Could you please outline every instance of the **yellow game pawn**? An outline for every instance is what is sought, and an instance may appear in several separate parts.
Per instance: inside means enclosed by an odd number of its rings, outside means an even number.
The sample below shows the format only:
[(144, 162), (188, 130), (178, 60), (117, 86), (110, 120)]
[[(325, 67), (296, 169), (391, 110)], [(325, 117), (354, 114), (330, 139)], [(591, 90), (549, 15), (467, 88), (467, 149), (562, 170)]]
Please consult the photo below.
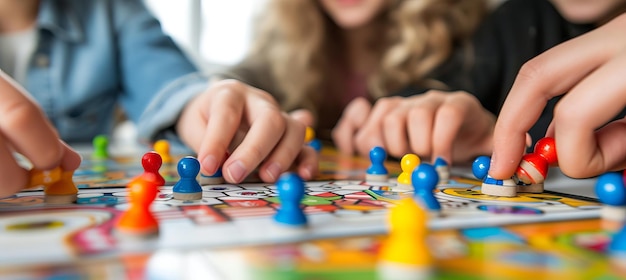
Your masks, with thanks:
[(427, 222), (427, 213), (411, 198), (404, 198), (394, 207), (390, 209), (389, 216), (389, 233), (388, 237), (382, 244), (379, 254), (378, 271), (381, 279), (430, 279), (433, 273), (433, 258), (427, 245), (426, 239), (428, 231)]
[(44, 190), (45, 196), (45, 202), (51, 204), (67, 204), (74, 203), (77, 199), (78, 190), (76, 186), (73, 181), (73, 177), (74, 171), (62, 171), (61, 174), (60, 179), (53, 183), (45, 186)]
[(401, 162), (401, 167), (402, 173), (398, 176), (397, 181), (397, 188), (412, 191), (413, 187), (411, 183), (411, 176), (414, 169), (419, 165), (421, 161), (419, 157), (415, 154), (407, 154), (402, 157)]
[(166, 140), (159, 140), (154, 143), (153, 149), (156, 152), (161, 156), (163, 165), (164, 164), (172, 164), (173, 160), (170, 154), (170, 145), (168, 141)]
[(305, 143), (308, 143), (312, 141), (315, 137), (315, 133), (314, 129), (310, 127), (306, 127), (305, 136)]

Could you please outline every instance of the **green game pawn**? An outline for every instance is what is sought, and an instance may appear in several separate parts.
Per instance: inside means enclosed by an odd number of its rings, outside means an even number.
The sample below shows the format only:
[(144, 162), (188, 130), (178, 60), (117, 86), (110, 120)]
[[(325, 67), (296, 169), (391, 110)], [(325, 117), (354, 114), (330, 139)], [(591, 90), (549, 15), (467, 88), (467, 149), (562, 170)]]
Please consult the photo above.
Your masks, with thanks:
[(92, 158), (95, 160), (105, 160), (109, 158), (108, 151), (108, 137), (105, 135), (99, 135), (95, 137), (94, 138), (92, 142), (93, 144), (93, 151)]

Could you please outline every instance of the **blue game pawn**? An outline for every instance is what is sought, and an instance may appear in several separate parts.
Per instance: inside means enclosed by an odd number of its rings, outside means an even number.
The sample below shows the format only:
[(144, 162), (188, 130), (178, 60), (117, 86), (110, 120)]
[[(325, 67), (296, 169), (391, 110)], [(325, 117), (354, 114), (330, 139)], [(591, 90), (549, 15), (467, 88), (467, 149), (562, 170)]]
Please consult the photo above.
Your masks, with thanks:
[(440, 157), (437, 157), (434, 163), (434, 166), (439, 176), (439, 184), (447, 184), (449, 180), (450, 176), (450, 169), (449, 165), (446, 160)]
[(472, 165), (472, 171), (475, 177), (482, 180), (481, 193), (488, 195), (508, 197), (513, 197), (517, 195), (517, 184), (511, 179), (501, 180), (495, 179), (488, 175), (490, 164), (491, 159), (487, 156), (480, 156), (475, 159)]
[(422, 205), (423, 208), (427, 210), (432, 214), (439, 215), (441, 211), (441, 206), (434, 194), (435, 189), (439, 181), (439, 177), (435, 168), (431, 165), (427, 163), (422, 163), (411, 173), (411, 180), (414, 190), (414, 197), (417, 202)]
[(219, 169), (213, 175), (209, 175), (201, 174), (200, 179), (200, 184), (203, 185), (215, 185), (224, 183), (223, 173), (221, 168), (217, 168)]
[(604, 205), (601, 214), (603, 220), (612, 221), (620, 223), (626, 222), (626, 190), (622, 172), (608, 172), (598, 177), (595, 187), (595, 191), (598, 198)]
[(624, 225), (618, 232), (614, 234), (611, 241), (608, 246), (607, 250), (610, 257), (612, 263), (613, 263), (621, 269), (626, 270), (626, 225)]
[(370, 150), (369, 156), (370, 158), (371, 164), (366, 172), (366, 182), (387, 182), (388, 178), (388, 171), (383, 164), (387, 157), (386, 151), (380, 146), (376, 146)]
[(307, 144), (311, 147), (317, 152), (321, 152), (323, 145), (321, 141), (322, 140), (317, 139), (313, 139)]
[(276, 183), (277, 188), (281, 205), (275, 214), (274, 219), (277, 223), (291, 227), (305, 227), (307, 223), (307, 219), (302, 208), (300, 207), (300, 203), (304, 196), (304, 182), (296, 173), (287, 172), (280, 176)]
[(196, 158), (188, 156), (181, 159), (178, 163), (177, 169), (180, 177), (180, 180), (174, 185), (173, 190), (173, 195), (174, 199), (183, 200), (198, 200), (202, 199), (202, 189), (196, 178), (200, 170), (200, 163)]

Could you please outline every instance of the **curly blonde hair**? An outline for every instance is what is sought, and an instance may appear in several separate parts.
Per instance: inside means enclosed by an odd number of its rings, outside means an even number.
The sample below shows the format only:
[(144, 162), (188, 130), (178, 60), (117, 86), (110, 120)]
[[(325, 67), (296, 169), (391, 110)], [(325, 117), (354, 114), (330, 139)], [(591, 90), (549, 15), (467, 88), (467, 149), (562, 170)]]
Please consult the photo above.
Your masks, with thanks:
[[(380, 21), (383, 28), (372, 49), (378, 65), (374, 71), (367, 77), (369, 94), (374, 98), (382, 97), (409, 85), (419, 85), (440, 88), (442, 83), (428, 79), (427, 75), (448, 58), (456, 45), (468, 38), (482, 18), (487, 8), (487, 2), (482, 0), (390, 0), (385, 8), (375, 20)], [(334, 63), (341, 54), (337, 54), (339, 48), (338, 39), (340, 29), (325, 12), (318, 0), (269, 0), (268, 6), (260, 19), (257, 32), (257, 37), (249, 55), (262, 57), (269, 62), (269, 69), (276, 82), (285, 94), (283, 104), (284, 109), (300, 108), (303, 102), (318, 104), (323, 101), (321, 93), (331, 89), (337, 90), (337, 70)]]

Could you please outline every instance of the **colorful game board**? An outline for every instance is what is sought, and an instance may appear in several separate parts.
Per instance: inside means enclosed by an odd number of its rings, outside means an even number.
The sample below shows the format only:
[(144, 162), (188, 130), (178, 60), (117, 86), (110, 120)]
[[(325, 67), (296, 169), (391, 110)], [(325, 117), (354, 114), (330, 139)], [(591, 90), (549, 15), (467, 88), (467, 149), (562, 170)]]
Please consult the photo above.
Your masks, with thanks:
[[(435, 231), (428, 236), (428, 244), (436, 260), (432, 279), (624, 279), (626, 275), (626, 267), (620, 266), (620, 260), (611, 259), (607, 253), (606, 248), (612, 234), (602, 229), (600, 220), (579, 220), (564, 222), (554, 222), (496, 227), (472, 228)], [(213, 266), (224, 279), (380, 279), (377, 267), (379, 259), (378, 254), (384, 236), (369, 236), (348, 238), (320, 240), (297, 243), (237, 249), (202, 251), (207, 263), (220, 264)]]
[[(124, 184), (142, 170), (132, 161), (109, 161), (99, 166), (88, 159), (75, 176), (80, 188), (77, 204), (54, 206), (44, 204), (42, 191), (26, 191), (0, 200), (0, 270), (15, 267), (55, 263), (67, 263), (79, 260), (99, 260), (113, 257), (117, 258), (158, 249), (177, 249), (219, 248), (248, 245), (273, 244), (339, 237), (377, 235), (385, 233), (387, 208), (398, 199), (412, 193), (393, 191), (393, 182), (372, 184), (362, 181), (368, 160), (342, 157), (326, 149), (322, 154), (320, 181), (306, 182), (306, 195), (302, 202), (309, 221), (309, 227), (303, 231), (286, 230), (274, 224), (272, 217), (280, 203), (274, 185), (258, 183), (211, 185), (203, 186), (203, 199), (198, 201), (180, 201), (172, 199), (172, 186), (162, 187), (152, 209), (161, 224), (158, 238), (147, 240), (127, 240), (116, 235), (112, 229), (115, 221), (129, 205)], [(555, 193), (530, 194), (512, 198), (499, 198), (479, 194), (477, 181), (454, 176), (452, 181), (438, 188), (436, 195), (443, 208), (443, 216), (430, 220), (431, 229), (451, 229), (591, 218), (598, 217), (600, 205), (592, 199)], [(391, 173), (397, 173), (398, 167), (389, 162)], [(168, 181), (176, 180), (176, 174), (170, 174)]]

